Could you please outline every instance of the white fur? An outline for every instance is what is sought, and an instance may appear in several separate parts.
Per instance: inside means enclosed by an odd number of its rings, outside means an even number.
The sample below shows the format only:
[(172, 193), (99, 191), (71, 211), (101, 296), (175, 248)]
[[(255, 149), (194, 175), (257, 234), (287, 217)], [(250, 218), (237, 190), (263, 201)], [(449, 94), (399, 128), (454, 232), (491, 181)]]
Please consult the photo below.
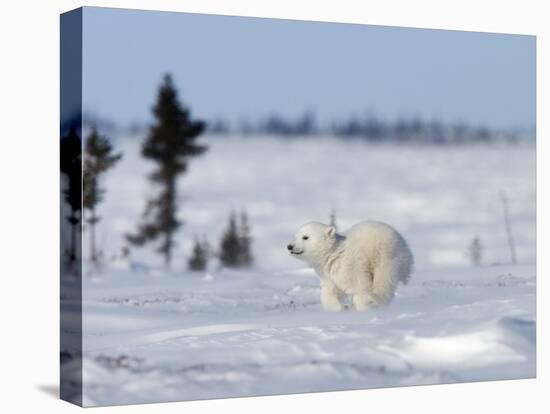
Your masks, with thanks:
[(338, 234), (335, 228), (321, 223), (311, 222), (302, 226), (295, 235), (295, 239), (288, 247), (291, 254), (312, 266), (320, 277), (321, 289), (321, 301), (325, 309), (339, 311), (345, 309), (342, 302), (345, 295), (351, 295), (354, 309), (363, 310), (389, 303), (393, 298), (398, 282), (407, 283), (413, 266), (413, 256), (405, 240), (395, 229), (382, 222), (366, 221), (355, 225), (342, 234)]

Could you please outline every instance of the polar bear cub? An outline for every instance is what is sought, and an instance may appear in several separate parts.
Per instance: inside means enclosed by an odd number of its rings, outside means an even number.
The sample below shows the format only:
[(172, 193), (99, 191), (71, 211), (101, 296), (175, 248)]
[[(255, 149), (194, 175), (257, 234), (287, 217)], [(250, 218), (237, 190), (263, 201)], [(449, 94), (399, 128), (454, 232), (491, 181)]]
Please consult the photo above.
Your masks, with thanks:
[(413, 266), (413, 256), (405, 240), (395, 229), (384, 223), (372, 221), (366, 221), (355, 225), (340, 235), (335, 227), (316, 222), (311, 222), (304, 225), (296, 233), (294, 241), (288, 244), (287, 248), (291, 255), (306, 262), (313, 267), (320, 278), (322, 306), (328, 310), (339, 311), (344, 309), (343, 300), (346, 294), (351, 296), (354, 309), (363, 310), (389, 303), (393, 298), (398, 282), (407, 283)]

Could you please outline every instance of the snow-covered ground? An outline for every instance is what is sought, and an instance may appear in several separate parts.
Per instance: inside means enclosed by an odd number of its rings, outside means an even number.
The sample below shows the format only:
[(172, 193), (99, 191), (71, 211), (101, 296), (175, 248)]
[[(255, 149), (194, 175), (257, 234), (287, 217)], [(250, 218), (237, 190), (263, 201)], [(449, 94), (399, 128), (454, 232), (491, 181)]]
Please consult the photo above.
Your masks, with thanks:
[[(190, 172), (180, 182), (182, 229), (172, 271), (165, 271), (152, 246), (132, 251), (129, 261), (115, 257), (124, 244), (124, 234), (134, 229), (151, 188), (145, 177), (151, 166), (139, 158), (139, 140), (127, 139), (115, 142), (125, 157), (108, 175), (106, 199), (98, 211), (102, 218), (97, 234), (107, 261), (101, 271), (87, 266), (83, 283), (84, 362), (84, 404), (101, 405), (455, 382), (534, 377), (535, 371), (535, 149), (530, 146), (407, 147), (366, 145), (359, 142), (344, 142), (330, 138), (286, 140), (272, 138), (206, 137), (210, 150), (202, 157), (191, 161)], [(286, 253), (285, 246), (299, 225), (310, 220), (327, 221), (331, 209), (336, 210), (338, 226), (342, 229), (367, 218), (392, 223), (408, 240), (416, 259), (416, 269), (408, 286), (400, 286), (396, 298), (389, 307), (367, 312), (327, 313), (320, 308), (318, 278)], [(206, 235), (216, 247), (231, 209), (248, 211), (252, 228), (255, 267), (241, 271), (220, 270), (213, 262), (208, 272), (191, 273), (185, 269), (193, 235)], [(511, 266), (499, 195), (502, 190), (507, 193), (519, 264)], [(483, 265), (475, 268), (468, 265), (467, 247), (476, 235), (483, 245)], [(84, 253), (88, 249), (84, 233)]]

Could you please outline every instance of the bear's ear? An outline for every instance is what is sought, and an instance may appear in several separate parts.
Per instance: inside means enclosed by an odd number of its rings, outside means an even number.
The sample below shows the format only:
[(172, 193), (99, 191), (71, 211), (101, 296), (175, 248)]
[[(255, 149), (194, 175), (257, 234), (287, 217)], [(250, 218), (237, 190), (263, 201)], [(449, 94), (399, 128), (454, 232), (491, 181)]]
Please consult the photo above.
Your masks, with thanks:
[(336, 228), (334, 226), (330, 226), (326, 228), (325, 233), (328, 239), (329, 238), (334, 237), (334, 236), (336, 233)]

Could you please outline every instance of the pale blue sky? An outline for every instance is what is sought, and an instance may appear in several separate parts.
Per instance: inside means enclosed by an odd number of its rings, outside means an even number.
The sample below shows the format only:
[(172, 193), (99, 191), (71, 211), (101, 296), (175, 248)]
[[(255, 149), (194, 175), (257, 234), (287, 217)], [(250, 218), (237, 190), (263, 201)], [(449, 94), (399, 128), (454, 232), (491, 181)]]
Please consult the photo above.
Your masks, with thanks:
[(98, 8), (84, 8), (83, 99), (84, 109), (122, 123), (150, 121), (152, 105), (163, 73), (172, 72), (182, 100), (190, 106), (194, 115), (207, 118), (221, 116), (237, 122), (241, 117), (254, 118), (275, 112), (292, 118), (313, 109), (321, 123), (355, 114), (361, 115), (368, 111), (389, 119), (399, 116), (419, 116), (452, 122), (459, 121), (493, 127), (529, 127), (535, 124), (535, 37), (531, 36), (417, 29), (345, 24)]

